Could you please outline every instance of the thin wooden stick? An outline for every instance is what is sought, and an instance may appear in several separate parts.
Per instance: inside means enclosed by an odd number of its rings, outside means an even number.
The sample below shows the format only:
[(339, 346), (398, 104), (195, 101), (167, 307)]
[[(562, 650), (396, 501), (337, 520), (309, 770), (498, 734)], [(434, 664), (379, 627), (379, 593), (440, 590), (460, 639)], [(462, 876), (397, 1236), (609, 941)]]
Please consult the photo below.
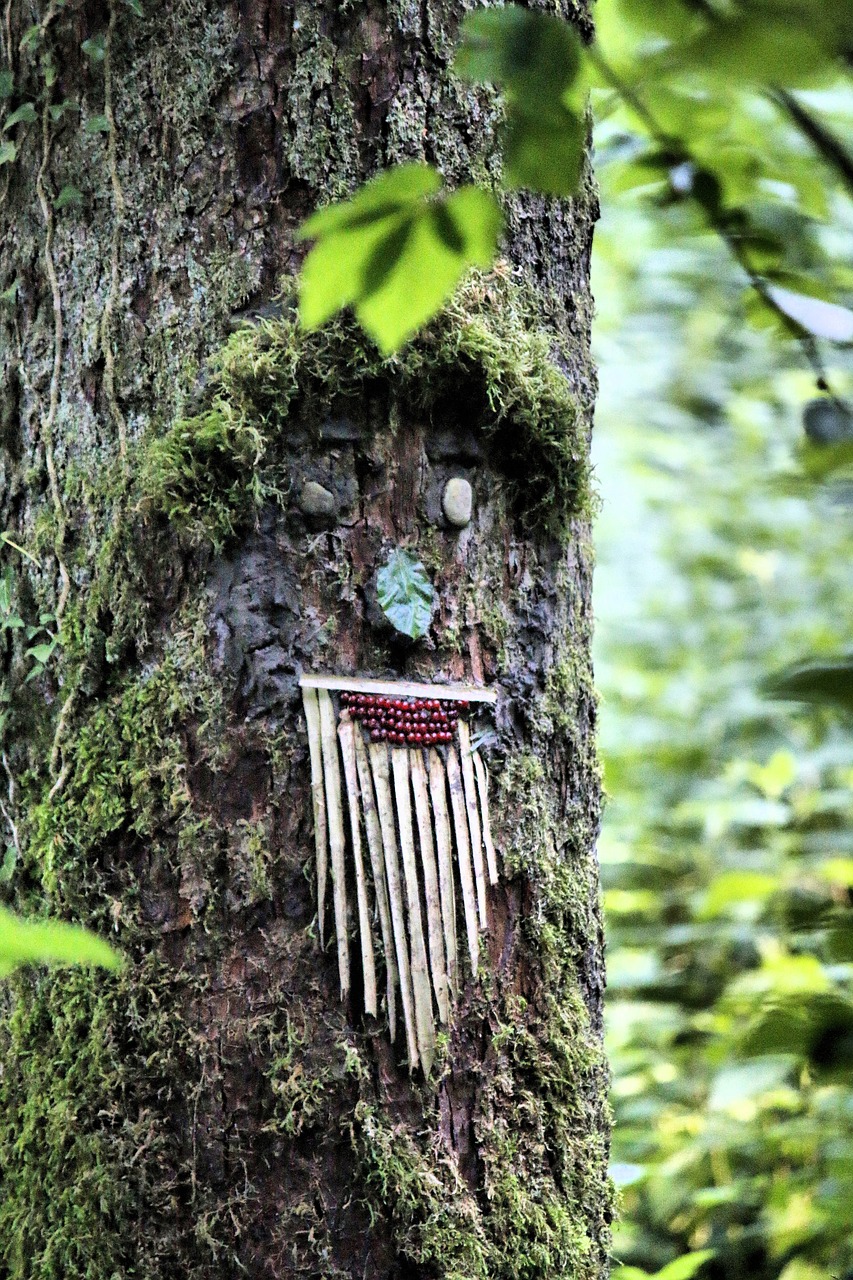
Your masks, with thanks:
[(327, 814), (330, 845), (334, 908), (341, 993), (342, 999), (346, 999), (350, 986), (344, 828), (343, 820), (342, 793), (334, 710), (328, 692), (321, 690), (318, 694)]
[(418, 1044), (415, 1028), (413, 988), (405, 921), (403, 893), (401, 884), (392, 794), (390, 786), (388, 749), (383, 742), (371, 742), (368, 748), (380, 825), (400, 983), (410, 1070), (416, 1070), (419, 1061)]
[(412, 817), (408, 749), (392, 749), (391, 754), (402, 858), (407, 897), (412, 979), (419, 1052), (425, 1075), (429, 1075), (434, 1057), (435, 1033), (431, 990), (422, 920)]
[(300, 687), (309, 688), (368, 693), (400, 697), (421, 697), (457, 701), (462, 700), (493, 705), (497, 703), (497, 694), (495, 690), (475, 685), (457, 684), (437, 685), (405, 681), (389, 681), (373, 679), (317, 675), (305, 675), (300, 678)]
[(477, 975), (479, 956), (478, 916), (466, 810), (463, 784), (458, 757), (455, 748), (451, 746), (448, 750), (447, 761), (447, 773), (453, 816), (453, 823), (456, 840), (462, 893), (472, 971), (473, 975)]
[(425, 892), (430, 963), (433, 983), (440, 1020), (445, 1023), (449, 1021), (450, 1012), (440, 896), (427, 776), (422, 754), (418, 748), (409, 752), (412, 786), (414, 795)]
[(303, 691), (303, 700), (308, 736), (312, 784), (312, 798), (316, 855), (318, 918), (318, 932), (321, 948), (324, 944), (324, 926), (325, 902), (328, 872), (328, 836), (324, 788), (319, 710), (316, 690), (305, 687)]
[(456, 906), (453, 870), (451, 829), (447, 806), (445, 773), (440, 754), (433, 748), (429, 752), (429, 781), (438, 856), (439, 881), (449, 989), (452, 996), (458, 989), (458, 949), (456, 925)]
[(490, 884), (494, 886), (498, 883), (499, 877), (496, 852), (491, 833), (489, 801), (488, 796), (488, 771), (479, 753), (475, 750), (472, 755), (476, 774), (479, 794), (483, 828), (483, 837), (486, 850)]
[(354, 735), (362, 732), (353, 725), (348, 713), (344, 711), (338, 726), (338, 736), (342, 750), (345, 780), (348, 794), (351, 838), (355, 865), (360, 938), (363, 970), (365, 1011), (376, 1018), (378, 1012), (374, 948), (361, 839), (359, 793), (355, 752)]
[(461, 719), (458, 726), (461, 766), (476, 882), (480, 927), (484, 930), (488, 928), (487, 909), (486, 878), (481, 827), (478, 806), (476, 782), (471, 754), (470, 737), (467, 723)]
[(391, 1040), (396, 1039), (396, 990), (398, 975), (387, 889), (381, 831), (377, 814), (367, 753), (361, 733), (357, 731), (354, 735), (355, 753), (368, 846), (374, 882), (386, 969), (386, 1002)]

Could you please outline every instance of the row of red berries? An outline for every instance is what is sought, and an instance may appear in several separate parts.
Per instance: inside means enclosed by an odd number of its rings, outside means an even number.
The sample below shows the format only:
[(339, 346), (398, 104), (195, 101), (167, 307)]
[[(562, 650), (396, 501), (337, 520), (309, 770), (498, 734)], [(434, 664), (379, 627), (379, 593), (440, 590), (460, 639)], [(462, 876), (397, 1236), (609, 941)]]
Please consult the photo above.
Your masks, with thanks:
[(460, 713), (468, 710), (468, 701), (450, 702), (446, 700), (419, 698), (404, 699), (378, 695), (343, 693), (340, 699), (353, 718), (362, 722), (374, 741), (387, 741), (397, 745), (432, 745), (452, 742)]

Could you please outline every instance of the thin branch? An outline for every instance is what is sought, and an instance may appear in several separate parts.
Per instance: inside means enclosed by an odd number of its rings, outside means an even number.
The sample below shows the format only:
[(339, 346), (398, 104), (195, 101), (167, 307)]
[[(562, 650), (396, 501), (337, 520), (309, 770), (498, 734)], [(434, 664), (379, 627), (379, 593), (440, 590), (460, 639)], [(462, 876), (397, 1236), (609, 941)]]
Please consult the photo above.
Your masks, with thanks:
[[(631, 109), (657, 143), (681, 163), (690, 164), (700, 171), (705, 167), (696, 160), (682, 139), (672, 135), (663, 127), (634, 88), (625, 84), (597, 49), (590, 49), (588, 55), (601, 74), (626, 105)], [(743, 245), (739, 241), (727, 219), (716, 214), (707, 201), (703, 200), (692, 190), (689, 195), (701, 208), (710, 228), (718, 235), (735, 263), (745, 274), (751, 287), (769, 309), (791, 330), (794, 323), (774, 298), (766, 281), (754, 268)], [(795, 335), (820, 387), (828, 392), (834, 403), (845, 412), (849, 412), (849, 407), (830, 387), (826, 368), (816, 340), (799, 326), (795, 326)]]
[(798, 130), (815, 148), (821, 156), (840, 177), (852, 195), (853, 193), (853, 156), (836, 136), (818, 119), (813, 115), (787, 90), (775, 87), (768, 95), (771, 100), (784, 111)]

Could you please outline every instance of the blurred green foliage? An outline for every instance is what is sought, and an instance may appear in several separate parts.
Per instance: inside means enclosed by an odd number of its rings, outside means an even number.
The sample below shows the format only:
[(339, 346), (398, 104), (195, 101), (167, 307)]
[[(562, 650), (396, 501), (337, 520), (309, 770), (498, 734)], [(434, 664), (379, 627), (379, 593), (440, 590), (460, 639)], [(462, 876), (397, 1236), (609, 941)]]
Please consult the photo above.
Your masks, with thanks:
[[(594, 261), (601, 391), (594, 456), (604, 503), (597, 535), (597, 663), (608, 808), (601, 848), (609, 940), (608, 1039), (614, 1078), (614, 1174), (624, 1197), (614, 1247), (618, 1280), (695, 1266), (702, 1280), (820, 1280), (853, 1275), (853, 728), (842, 698), (804, 700), (815, 683), (824, 689), (838, 654), (849, 649), (853, 555), (853, 490), (836, 435), (846, 431), (843, 413), (816, 391), (814, 371), (781, 327), (757, 327), (739, 269), (691, 202), (667, 199), (659, 172), (650, 186), (626, 183), (624, 158), (642, 145), (624, 112), (614, 111), (599, 129), (599, 164), (604, 213)], [(816, 261), (848, 269), (853, 218), (845, 191), (802, 152), (800, 161), (823, 190), (824, 211), (802, 215), (807, 240), (790, 239), (797, 253), (813, 243)], [(794, 153), (803, 144), (781, 113), (762, 124), (766, 154)], [(796, 188), (770, 188), (760, 215), (781, 225), (802, 206)], [(853, 95), (836, 90), (821, 97), (821, 111), (849, 134)], [(839, 394), (850, 398), (850, 352), (835, 348), (827, 372)], [(810, 661), (774, 688), (803, 702), (773, 701), (767, 678), (806, 657)], [(732, 102), (730, 124), (746, 129)]]

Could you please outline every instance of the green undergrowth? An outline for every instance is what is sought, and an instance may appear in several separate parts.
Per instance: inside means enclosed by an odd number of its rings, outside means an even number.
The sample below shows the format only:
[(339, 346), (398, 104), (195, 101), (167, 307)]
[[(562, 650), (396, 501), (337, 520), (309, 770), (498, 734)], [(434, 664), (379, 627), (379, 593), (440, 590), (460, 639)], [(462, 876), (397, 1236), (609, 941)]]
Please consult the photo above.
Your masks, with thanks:
[(211, 359), (203, 411), (177, 420), (163, 436), (144, 446), (138, 465), (141, 507), (164, 515), (175, 525), (219, 547), (263, 501), (287, 488), (287, 471), (283, 456), (297, 423), (316, 419), (337, 406), (383, 393), (441, 420), (442, 424), (477, 425), (490, 445), (496, 467), (503, 472), (512, 499), (529, 524), (567, 535), (569, 519), (587, 503), (586, 438), (575, 399), (555, 360), (551, 337), (537, 322), (535, 308), (526, 293), (501, 275), (473, 276), (438, 319), (398, 355), (383, 360), (351, 321), (340, 320), (311, 335), (300, 329), (292, 297), (285, 298), (280, 316), (240, 327)]

